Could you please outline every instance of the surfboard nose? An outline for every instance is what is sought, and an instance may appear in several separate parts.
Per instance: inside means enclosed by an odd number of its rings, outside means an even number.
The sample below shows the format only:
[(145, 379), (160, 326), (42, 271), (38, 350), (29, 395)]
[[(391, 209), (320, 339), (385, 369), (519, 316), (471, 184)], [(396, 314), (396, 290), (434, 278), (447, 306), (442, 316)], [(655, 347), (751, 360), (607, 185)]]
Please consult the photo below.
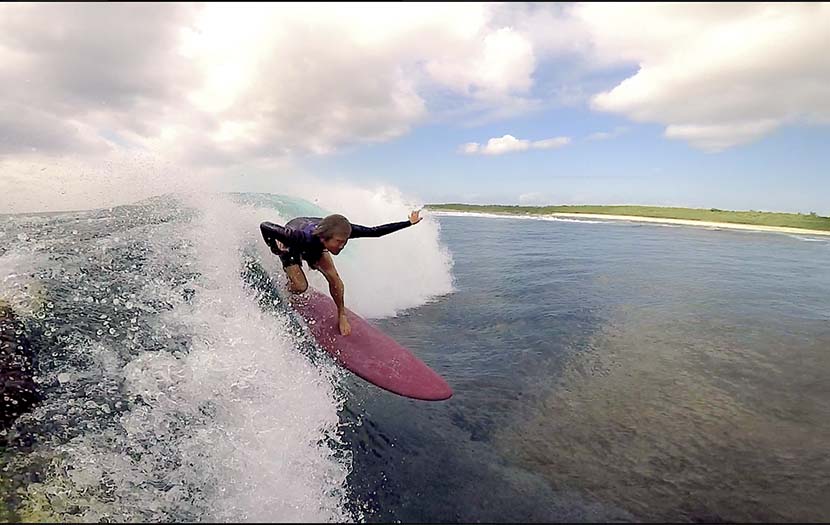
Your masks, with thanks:
[(452, 397), (453, 391), (443, 378), (442, 378), (436, 374), (436, 380), (435, 378), (428, 388), (421, 389), (417, 391), (414, 390), (406, 396), (416, 399), (428, 401), (441, 401), (446, 400)]

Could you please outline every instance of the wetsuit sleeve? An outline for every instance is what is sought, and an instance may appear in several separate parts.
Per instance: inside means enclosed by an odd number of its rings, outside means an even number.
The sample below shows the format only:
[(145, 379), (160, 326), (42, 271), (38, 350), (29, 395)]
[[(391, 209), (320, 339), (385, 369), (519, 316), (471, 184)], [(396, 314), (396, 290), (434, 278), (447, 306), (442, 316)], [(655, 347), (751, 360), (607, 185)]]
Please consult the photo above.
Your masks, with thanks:
[(368, 227), (356, 224), (352, 224), (352, 230), (350, 238), (369, 237), (378, 237), (392, 233), (412, 225), (412, 223), (408, 220), (406, 221), (396, 222), (373, 227)]
[(278, 240), (289, 247), (294, 246), (299, 246), (305, 239), (303, 232), (284, 227), (277, 224), (265, 221), (261, 223), (260, 227), (263, 238), (273, 253), (276, 249), (275, 240)]

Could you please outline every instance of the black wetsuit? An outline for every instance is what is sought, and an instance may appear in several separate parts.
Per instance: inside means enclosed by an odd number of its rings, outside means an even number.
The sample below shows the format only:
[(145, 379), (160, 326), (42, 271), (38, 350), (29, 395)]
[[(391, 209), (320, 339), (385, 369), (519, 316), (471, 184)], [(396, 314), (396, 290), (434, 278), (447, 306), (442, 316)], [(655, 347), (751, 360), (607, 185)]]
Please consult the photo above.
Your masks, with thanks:
[[(270, 222), (263, 222), (260, 226), (263, 238), (273, 253), (279, 256), (282, 261), (284, 267), (296, 264), (301, 264), (301, 259), (305, 259), (310, 267), (314, 268), (325, 250), (321, 239), (312, 233), (322, 218), (312, 217), (299, 217), (291, 220), (284, 227)], [(356, 224), (351, 224), (351, 233), (348, 239), (363, 237), (379, 237), (402, 229), (412, 225), (410, 221), (402, 221), (373, 227), (368, 227)], [(288, 248), (288, 252), (279, 249), (274, 241), (279, 241)]]

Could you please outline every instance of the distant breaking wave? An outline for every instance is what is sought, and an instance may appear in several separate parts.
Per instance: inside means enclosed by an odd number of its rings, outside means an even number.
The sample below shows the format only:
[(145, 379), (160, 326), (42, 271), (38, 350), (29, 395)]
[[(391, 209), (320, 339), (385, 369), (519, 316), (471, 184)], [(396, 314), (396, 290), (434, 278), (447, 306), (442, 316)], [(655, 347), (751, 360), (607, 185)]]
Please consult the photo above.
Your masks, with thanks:
[(518, 215), (472, 212), (440, 211), (430, 209), (430, 213), (437, 216), (472, 216), (488, 218), (507, 219), (537, 220), (546, 221), (597, 224), (606, 224), (611, 222), (586, 219), (581, 219), (561, 217), (541, 215)]

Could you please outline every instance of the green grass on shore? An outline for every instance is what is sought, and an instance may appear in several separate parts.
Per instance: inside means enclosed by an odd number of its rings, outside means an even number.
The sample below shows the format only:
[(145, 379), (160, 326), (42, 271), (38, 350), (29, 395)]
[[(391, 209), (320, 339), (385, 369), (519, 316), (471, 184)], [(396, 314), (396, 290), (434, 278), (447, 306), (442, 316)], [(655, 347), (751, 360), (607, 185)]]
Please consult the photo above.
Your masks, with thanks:
[(505, 214), (532, 215), (546, 215), (556, 213), (580, 213), (634, 216), (656, 218), (693, 220), (752, 225), (784, 227), (830, 231), (830, 217), (819, 216), (813, 213), (807, 214), (782, 213), (753, 211), (733, 211), (714, 209), (700, 209), (669, 207), (631, 206), (592, 206), (588, 205), (568, 206), (473, 205), (469, 204), (448, 203), (446, 204), (429, 204), (425, 207), (430, 210)]

